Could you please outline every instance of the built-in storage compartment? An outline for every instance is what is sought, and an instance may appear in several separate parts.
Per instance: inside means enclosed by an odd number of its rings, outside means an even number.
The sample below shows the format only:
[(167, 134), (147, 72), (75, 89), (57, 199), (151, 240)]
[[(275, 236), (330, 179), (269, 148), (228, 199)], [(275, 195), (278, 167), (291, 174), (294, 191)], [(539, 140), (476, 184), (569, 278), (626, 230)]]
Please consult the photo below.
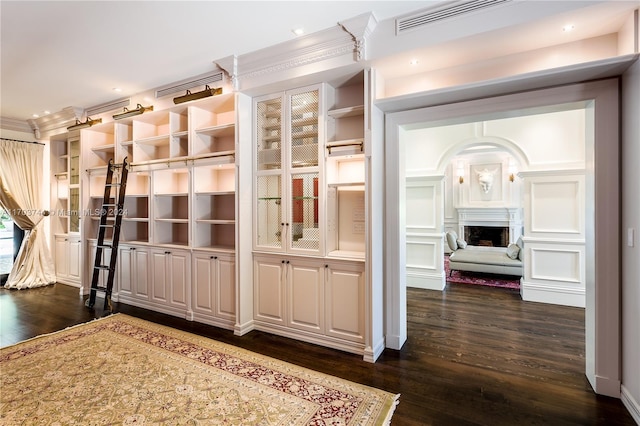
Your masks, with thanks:
[(188, 115), (186, 105), (169, 110), (150, 112), (141, 115), (132, 120), (132, 126), (133, 146), (132, 150), (133, 158), (133, 163), (140, 163), (159, 160), (184, 158), (188, 156), (189, 143), (188, 128)]
[(136, 243), (141, 242), (148, 243), (150, 240), (150, 233), (149, 229), (150, 225), (150, 172), (129, 172), (127, 180), (127, 190), (123, 207), (123, 213), (121, 227), (120, 241)]
[(188, 308), (188, 288), (191, 284), (191, 254), (188, 250), (166, 249), (152, 247), (149, 251), (150, 257), (151, 287), (150, 303), (157, 305), (164, 312), (170, 313), (172, 312), (176, 315), (185, 316)]
[(235, 164), (227, 164), (200, 165), (193, 168), (193, 197), (194, 201), (193, 208), (194, 225), (193, 244), (194, 248), (204, 248), (231, 251), (235, 250), (236, 209), (235, 178)]
[(81, 286), (81, 274), (82, 256), (80, 230), (82, 210), (80, 202), (81, 198), (80, 170), (81, 164), (81, 151), (79, 131), (54, 136), (50, 139), (52, 180), (51, 203), (51, 230), (53, 238), (53, 254), (56, 272), (56, 281), (75, 286)]
[(191, 309), (194, 320), (230, 329), (235, 325), (236, 313), (235, 256), (231, 253), (203, 251), (193, 251), (192, 257), (193, 261), (192, 275)]
[(295, 337), (307, 341), (357, 353), (362, 353), (365, 333), (365, 309), (364, 264), (360, 262), (346, 262), (272, 255), (254, 255), (254, 318), (258, 329)]
[(114, 293), (117, 293), (118, 301), (136, 306), (147, 307), (150, 293), (149, 258), (148, 246), (137, 245), (120, 244), (118, 248), (117, 284), (114, 288)]
[(182, 168), (153, 171), (153, 180), (154, 204), (153, 209), (154, 243), (160, 245), (189, 246), (190, 198), (189, 169)]
[(82, 164), (85, 170), (106, 168), (110, 159), (115, 160), (115, 128), (114, 123), (106, 123), (97, 125), (81, 131), (82, 145), (82, 153), (83, 157)]
[(327, 188), (327, 254), (331, 257), (364, 259), (366, 238), (366, 220), (367, 216), (365, 198), (366, 192), (364, 158), (364, 154), (344, 154), (340, 152), (329, 155), (326, 162)]
[(190, 156), (195, 157), (208, 156), (212, 154), (219, 155), (235, 154), (235, 96), (231, 93), (225, 95), (215, 96), (209, 99), (201, 101), (190, 107), (191, 147)]
[(81, 254), (82, 243), (79, 235), (54, 235), (56, 280), (58, 282), (76, 286), (80, 285), (82, 259)]

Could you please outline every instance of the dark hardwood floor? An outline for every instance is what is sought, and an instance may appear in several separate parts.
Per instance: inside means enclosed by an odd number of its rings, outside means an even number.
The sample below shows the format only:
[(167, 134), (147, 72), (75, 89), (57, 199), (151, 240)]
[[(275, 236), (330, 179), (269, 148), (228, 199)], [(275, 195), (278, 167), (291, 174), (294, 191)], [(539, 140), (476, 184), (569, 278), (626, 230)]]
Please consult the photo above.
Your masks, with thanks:
[[(375, 364), (366, 363), (358, 356), (260, 332), (253, 332), (241, 337), (234, 336), (232, 332), (121, 304), (115, 304), (114, 312), (120, 312), (202, 335), (322, 372), (400, 394), (400, 402), (391, 421), (393, 425), (636, 425), (619, 400), (595, 395), (584, 375), (584, 310), (522, 301), (515, 290), (452, 284), (444, 292), (408, 289), (408, 340), (401, 351), (386, 350)], [(0, 345), (5, 346), (41, 334), (53, 332), (104, 315), (99, 309), (92, 311), (86, 308), (75, 287), (56, 285), (30, 290), (0, 290)]]

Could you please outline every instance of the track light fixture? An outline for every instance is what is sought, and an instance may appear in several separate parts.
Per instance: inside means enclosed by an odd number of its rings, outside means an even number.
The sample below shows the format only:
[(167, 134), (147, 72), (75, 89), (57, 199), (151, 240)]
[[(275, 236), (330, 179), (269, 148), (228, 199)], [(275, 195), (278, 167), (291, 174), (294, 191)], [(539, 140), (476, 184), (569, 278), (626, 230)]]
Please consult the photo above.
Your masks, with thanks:
[(207, 84), (204, 90), (199, 92), (193, 93), (187, 90), (185, 95), (177, 97), (173, 99), (174, 104), (178, 104), (191, 101), (208, 97), (216, 95), (222, 94), (222, 88), (217, 88), (211, 89)]
[(132, 110), (128, 110), (125, 106), (124, 108), (124, 112), (117, 114), (113, 115), (113, 120), (118, 120), (134, 116), (140, 115), (147, 111), (153, 111), (153, 107), (152, 105), (147, 107), (142, 106), (141, 104), (137, 104), (136, 108)]
[(102, 118), (96, 119), (92, 119), (88, 116), (85, 122), (80, 122), (77, 118), (76, 120), (76, 124), (72, 125), (68, 127), (67, 128), (68, 131), (77, 130), (87, 128), (100, 123), (102, 122)]

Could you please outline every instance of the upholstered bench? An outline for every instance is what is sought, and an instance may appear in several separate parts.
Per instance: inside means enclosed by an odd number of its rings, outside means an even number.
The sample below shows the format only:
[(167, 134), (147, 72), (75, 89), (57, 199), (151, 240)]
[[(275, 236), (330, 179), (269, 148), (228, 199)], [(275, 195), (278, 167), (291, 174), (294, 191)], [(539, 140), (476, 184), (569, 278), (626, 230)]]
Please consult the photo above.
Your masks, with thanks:
[(520, 238), (516, 244), (510, 244), (508, 248), (496, 247), (470, 246), (458, 238), (455, 232), (449, 231), (446, 236), (448, 245), (452, 251), (449, 257), (449, 267), (451, 272), (455, 271), (453, 270), (509, 275), (522, 276), (523, 272), (523, 244)]

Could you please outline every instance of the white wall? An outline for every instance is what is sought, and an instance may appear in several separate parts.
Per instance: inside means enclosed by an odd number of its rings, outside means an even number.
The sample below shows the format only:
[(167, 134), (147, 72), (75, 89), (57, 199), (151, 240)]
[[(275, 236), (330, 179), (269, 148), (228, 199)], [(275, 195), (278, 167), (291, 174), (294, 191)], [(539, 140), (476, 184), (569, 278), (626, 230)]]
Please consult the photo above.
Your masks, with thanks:
[[(640, 190), (638, 186), (640, 179), (640, 115), (640, 63), (636, 62), (623, 76), (623, 85), (622, 108), (623, 113), (622, 126), (622, 232), (621, 244), (622, 264), (622, 401), (640, 425), (640, 259)], [(633, 248), (627, 245), (627, 229), (634, 229)]]

